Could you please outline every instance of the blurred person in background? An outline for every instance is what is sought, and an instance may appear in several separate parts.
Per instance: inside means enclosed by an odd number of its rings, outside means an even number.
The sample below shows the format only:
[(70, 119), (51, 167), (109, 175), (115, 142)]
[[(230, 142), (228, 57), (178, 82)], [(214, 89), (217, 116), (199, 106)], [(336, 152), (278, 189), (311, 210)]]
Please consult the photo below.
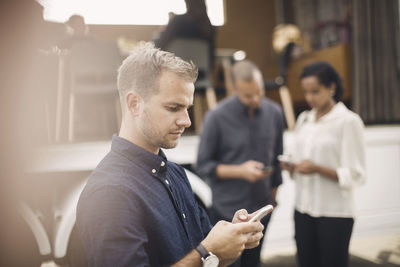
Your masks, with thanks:
[(89, 41), (93, 41), (93, 37), (89, 32), (89, 28), (85, 21), (84, 17), (80, 15), (74, 14), (65, 22), (66, 33), (66, 37), (60, 41), (57, 45), (60, 49), (71, 49), (74, 43), (78, 42)]
[(213, 62), (214, 56), (215, 29), (212, 25), (208, 16), (206, 7), (205, 0), (185, 0), (187, 12), (181, 15), (177, 15), (169, 14), (169, 22), (165, 28), (154, 41), (155, 45), (161, 49), (166, 50), (171, 41), (177, 38), (189, 38), (202, 39), (208, 42), (210, 49), (210, 62)]
[(358, 115), (348, 109), (340, 100), (344, 91), (341, 80), (336, 70), (327, 62), (317, 62), (305, 67), (300, 77), (300, 82), (307, 102), (312, 110), (305, 111), (299, 115), (294, 133), (294, 144), (288, 149), (289, 157), (281, 163), (282, 169), (289, 171), (296, 184), (295, 219), (295, 237), (297, 248), (298, 263), (300, 267), (348, 267), (349, 254), (348, 250), (354, 222), (354, 208), (353, 189), (357, 186), (364, 183), (366, 179), (364, 135), (364, 124)]
[[(278, 186), (282, 183), (281, 171), (277, 157), (283, 151), (283, 132), (285, 125), (282, 109), (278, 104), (265, 97), (264, 84), (261, 72), (253, 62), (246, 60), (235, 63), (232, 69), (234, 95), (220, 102), (217, 107), (206, 114), (201, 135), (196, 168), (197, 173), (208, 181), (212, 190), (213, 207), (210, 212), (212, 222), (229, 219), (239, 207), (244, 208), (250, 212), (254, 211), (268, 204), (276, 205), (276, 195)], [(232, 266), (259, 266), (261, 246), (250, 250), (246, 250), (238, 261)], [(270, 219), (270, 214), (261, 221), (266, 229)]]

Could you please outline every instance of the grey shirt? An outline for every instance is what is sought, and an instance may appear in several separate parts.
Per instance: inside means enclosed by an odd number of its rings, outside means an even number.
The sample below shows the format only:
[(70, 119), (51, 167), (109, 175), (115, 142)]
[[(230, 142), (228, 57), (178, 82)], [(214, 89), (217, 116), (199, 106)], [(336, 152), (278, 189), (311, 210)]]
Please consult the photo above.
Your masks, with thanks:
[[(207, 113), (204, 121), (199, 148), (196, 169), (197, 173), (208, 181), (212, 189), (213, 204), (215, 209), (226, 218), (232, 218), (236, 210), (244, 208), (252, 212), (267, 204), (272, 202), (272, 188), (279, 186), (282, 182), (281, 170), (276, 156), (283, 153), (283, 132), (285, 125), (282, 109), (278, 104), (264, 97), (261, 106), (256, 110), (252, 120), (248, 114), (247, 107), (241, 103), (237, 96), (233, 96), (224, 100), (213, 110)], [(244, 179), (219, 179), (216, 175), (216, 168), (218, 164), (240, 164), (249, 160), (255, 160), (274, 167), (273, 174), (265, 179), (252, 183)]]

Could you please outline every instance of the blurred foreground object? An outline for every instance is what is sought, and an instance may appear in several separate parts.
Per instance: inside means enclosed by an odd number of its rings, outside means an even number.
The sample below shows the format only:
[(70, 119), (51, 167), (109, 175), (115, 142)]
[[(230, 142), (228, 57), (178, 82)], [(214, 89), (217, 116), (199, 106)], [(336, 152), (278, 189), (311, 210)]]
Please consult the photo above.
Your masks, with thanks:
[(275, 81), (279, 86), (279, 92), (287, 124), (289, 130), (293, 130), (295, 125), (295, 117), (294, 113), (293, 104), (288, 87), (286, 85), (286, 79), (288, 67), (293, 55), (297, 57), (302, 53), (301, 46), (302, 42), (302, 38), (301, 33), (298, 27), (292, 24), (278, 24), (274, 29), (272, 38), (272, 42), (274, 50), (279, 57), (280, 67), (280, 75)]
[(274, 29), (272, 38), (272, 42), (274, 51), (278, 54), (282, 54), (289, 43), (302, 44), (303, 40), (302, 39), (301, 33), (298, 27), (292, 24), (278, 24)]

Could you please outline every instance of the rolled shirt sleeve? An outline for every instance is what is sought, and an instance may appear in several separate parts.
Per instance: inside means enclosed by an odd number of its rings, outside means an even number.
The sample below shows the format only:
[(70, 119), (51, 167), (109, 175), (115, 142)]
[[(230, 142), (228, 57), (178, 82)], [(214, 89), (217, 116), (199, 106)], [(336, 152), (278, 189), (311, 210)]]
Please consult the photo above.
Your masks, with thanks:
[(343, 134), (340, 151), (341, 157), (340, 167), (337, 168), (337, 173), (339, 181), (340, 186), (344, 189), (350, 189), (356, 186), (364, 184), (366, 180), (366, 167), (365, 150), (364, 127), (363, 123), (357, 114), (347, 119), (344, 125)]

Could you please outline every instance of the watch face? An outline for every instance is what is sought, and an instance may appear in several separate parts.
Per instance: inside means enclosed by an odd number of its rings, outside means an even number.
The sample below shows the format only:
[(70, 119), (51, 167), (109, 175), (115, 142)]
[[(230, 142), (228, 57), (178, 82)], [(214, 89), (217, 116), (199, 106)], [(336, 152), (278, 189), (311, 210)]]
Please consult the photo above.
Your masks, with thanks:
[(217, 256), (213, 254), (211, 254), (211, 255), (207, 257), (204, 261), (203, 266), (206, 267), (217, 267), (219, 263), (219, 260)]

